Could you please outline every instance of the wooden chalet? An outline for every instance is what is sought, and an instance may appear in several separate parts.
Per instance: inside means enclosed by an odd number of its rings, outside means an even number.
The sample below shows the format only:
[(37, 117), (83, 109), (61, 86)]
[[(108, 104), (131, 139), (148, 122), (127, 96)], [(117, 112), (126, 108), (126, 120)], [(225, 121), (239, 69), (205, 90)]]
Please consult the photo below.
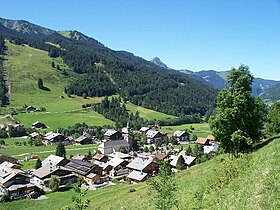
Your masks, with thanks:
[(92, 139), (87, 137), (83, 135), (74, 140), (75, 144), (79, 145), (92, 144), (93, 144), (93, 143)]
[(9, 162), (13, 163), (17, 163), (19, 161), (17, 159), (11, 156), (6, 154), (0, 153), (0, 164), (6, 161)]
[(47, 127), (45, 124), (38, 121), (37, 121), (33, 123), (32, 126), (33, 128), (37, 128), (46, 129)]
[(173, 134), (173, 135), (176, 139), (178, 141), (189, 141), (189, 138), (190, 134), (188, 132), (184, 131), (176, 130)]

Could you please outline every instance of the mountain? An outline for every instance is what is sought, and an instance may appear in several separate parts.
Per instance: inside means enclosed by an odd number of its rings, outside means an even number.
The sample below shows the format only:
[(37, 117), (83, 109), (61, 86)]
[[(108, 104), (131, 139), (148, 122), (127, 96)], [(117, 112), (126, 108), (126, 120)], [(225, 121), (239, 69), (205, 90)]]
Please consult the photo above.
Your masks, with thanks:
[(269, 88), (263, 91), (260, 95), (261, 98), (267, 101), (276, 101), (280, 100), (280, 82), (278, 83), (272, 87)]
[(26, 45), (49, 52), (49, 56), (54, 58), (61, 57), (66, 65), (70, 67), (73, 71), (72, 78), (69, 83), (63, 90), (68, 94), (72, 94), (80, 96), (84, 95), (92, 97), (95, 96), (108, 96), (116, 94), (136, 105), (162, 112), (167, 114), (179, 116), (183, 114), (205, 114), (210, 107), (214, 106), (214, 102), (217, 95), (217, 91), (205, 83), (177, 71), (164, 68), (143, 59), (129, 52), (112, 50), (93, 38), (87, 36), (77, 31), (73, 31), (59, 32), (24, 21), (20, 20), (8, 20), (1, 18), (0, 25), (0, 37), (7, 39), (11, 42), (18, 45)]
[(161, 58), (155, 57), (150, 61), (153, 63), (163, 68), (169, 69), (168, 68), (168, 66), (159, 59)]
[[(179, 70), (179, 71), (187, 74), (196, 78), (198, 77), (202, 79), (212, 86), (213, 87), (218, 90), (220, 90), (227, 86), (227, 84), (226, 79), (229, 73), (229, 71), (222, 71), (208, 70), (204, 70), (196, 72), (186, 71)], [(254, 78), (252, 85), (252, 91), (253, 95), (258, 96), (262, 95), (262, 98), (267, 99), (275, 100), (277, 93), (275, 87), (280, 84), (280, 81), (270, 80), (259, 78)]]

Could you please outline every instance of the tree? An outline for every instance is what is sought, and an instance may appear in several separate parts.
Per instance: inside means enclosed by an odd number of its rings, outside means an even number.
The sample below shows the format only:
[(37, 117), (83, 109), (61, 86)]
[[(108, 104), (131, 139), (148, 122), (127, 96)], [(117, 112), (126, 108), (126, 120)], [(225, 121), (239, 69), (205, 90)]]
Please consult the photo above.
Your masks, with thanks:
[(146, 145), (144, 148), (144, 152), (149, 152), (149, 149)]
[(176, 168), (179, 170), (181, 170), (185, 169), (186, 166), (185, 161), (185, 160), (181, 154), (178, 159), (176, 164)]
[(62, 142), (59, 142), (56, 148), (56, 152), (55, 155), (57, 156), (64, 157), (65, 159), (66, 155), (66, 152), (65, 147)]
[(42, 163), (39, 157), (35, 163), (35, 164), (34, 168), (37, 169), (41, 167), (42, 167)]
[(150, 145), (149, 148), (149, 152), (151, 152), (151, 153), (155, 151), (153, 150), (155, 150), (153, 145)]
[(185, 154), (188, 156), (190, 156), (192, 153), (192, 147), (191, 149), (190, 144), (186, 150)]
[(49, 188), (53, 191), (57, 191), (59, 188), (60, 180), (59, 176), (55, 175), (52, 175), (49, 183)]
[(266, 111), (264, 103), (258, 98), (253, 98), (251, 88), (253, 77), (250, 73), (248, 66), (241, 65), (238, 69), (232, 69), (227, 79), (230, 86), (220, 91), (218, 97), (216, 114), (210, 118), (210, 126), (216, 139), (221, 142), (221, 145), (225, 151), (237, 157), (239, 152), (248, 152), (251, 148), (253, 143), (259, 141), (261, 136), (261, 131), (264, 125), (266, 118)]
[(44, 88), (43, 81), (40, 77), (38, 80), (38, 87), (39, 89), (43, 89)]
[(269, 112), (269, 120), (267, 126), (267, 130), (269, 134), (279, 134), (280, 132), (280, 101), (276, 102), (270, 107)]
[(51, 65), (53, 69), (54, 67), (55, 69), (55, 63), (52, 61)]
[(125, 147), (124, 146), (120, 146), (119, 148), (119, 152), (123, 153), (127, 153), (127, 151)]
[(92, 158), (92, 154), (90, 150), (89, 150), (87, 155), (86, 156), (87, 160), (91, 160)]
[(87, 97), (87, 93), (83, 93), (82, 96), (83, 99), (86, 99)]
[(148, 181), (149, 186), (153, 193), (153, 199), (157, 208), (163, 210), (167, 210), (172, 209), (172, 207), (176, 205), (177, 202), (175, 198), (175, 193), (177, 189), (177, 186), (174, 180), (174, 173), (171, 172), (171, 169), (168, 161), (164, 160), (160, 165), (160, 168), (158, 176), (150, 179)]

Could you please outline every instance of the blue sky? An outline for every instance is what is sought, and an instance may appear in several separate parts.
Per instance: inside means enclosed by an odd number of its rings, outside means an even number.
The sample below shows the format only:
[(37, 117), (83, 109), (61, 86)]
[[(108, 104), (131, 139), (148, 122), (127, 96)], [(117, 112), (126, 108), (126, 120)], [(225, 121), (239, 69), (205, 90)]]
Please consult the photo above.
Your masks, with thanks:
[(0, 0), (1, 10), (0, 17), (11, 19), (23, 19), (56, 30), (67, 30), (74, 29), (94, 38), (111, 48), (117, 50), (125, 50), (149, 60), (157, 56), (170, 67), (176, 69), (188, 69), (196, 71), (204, 69), (227, 70), (242, 64), (249, 65), (254, 76), (269, 79), (280, 80), (280, 0), (172, 0), (81, 0), (77, 1), (67, 0), (43, 0), (39, 1), (29, 0)]

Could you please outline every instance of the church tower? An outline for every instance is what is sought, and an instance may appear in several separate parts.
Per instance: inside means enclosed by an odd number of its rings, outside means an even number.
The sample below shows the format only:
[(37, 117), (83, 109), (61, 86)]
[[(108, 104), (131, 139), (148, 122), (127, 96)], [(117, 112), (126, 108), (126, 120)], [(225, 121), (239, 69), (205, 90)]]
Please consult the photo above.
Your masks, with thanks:
[(123, 139), (127, 141), (130, 146), (132, 146), (132, 141), (129, 125), (128, 121), (127, 123), (127, 126), (123, 128), (122, 129), (122, 133)]

